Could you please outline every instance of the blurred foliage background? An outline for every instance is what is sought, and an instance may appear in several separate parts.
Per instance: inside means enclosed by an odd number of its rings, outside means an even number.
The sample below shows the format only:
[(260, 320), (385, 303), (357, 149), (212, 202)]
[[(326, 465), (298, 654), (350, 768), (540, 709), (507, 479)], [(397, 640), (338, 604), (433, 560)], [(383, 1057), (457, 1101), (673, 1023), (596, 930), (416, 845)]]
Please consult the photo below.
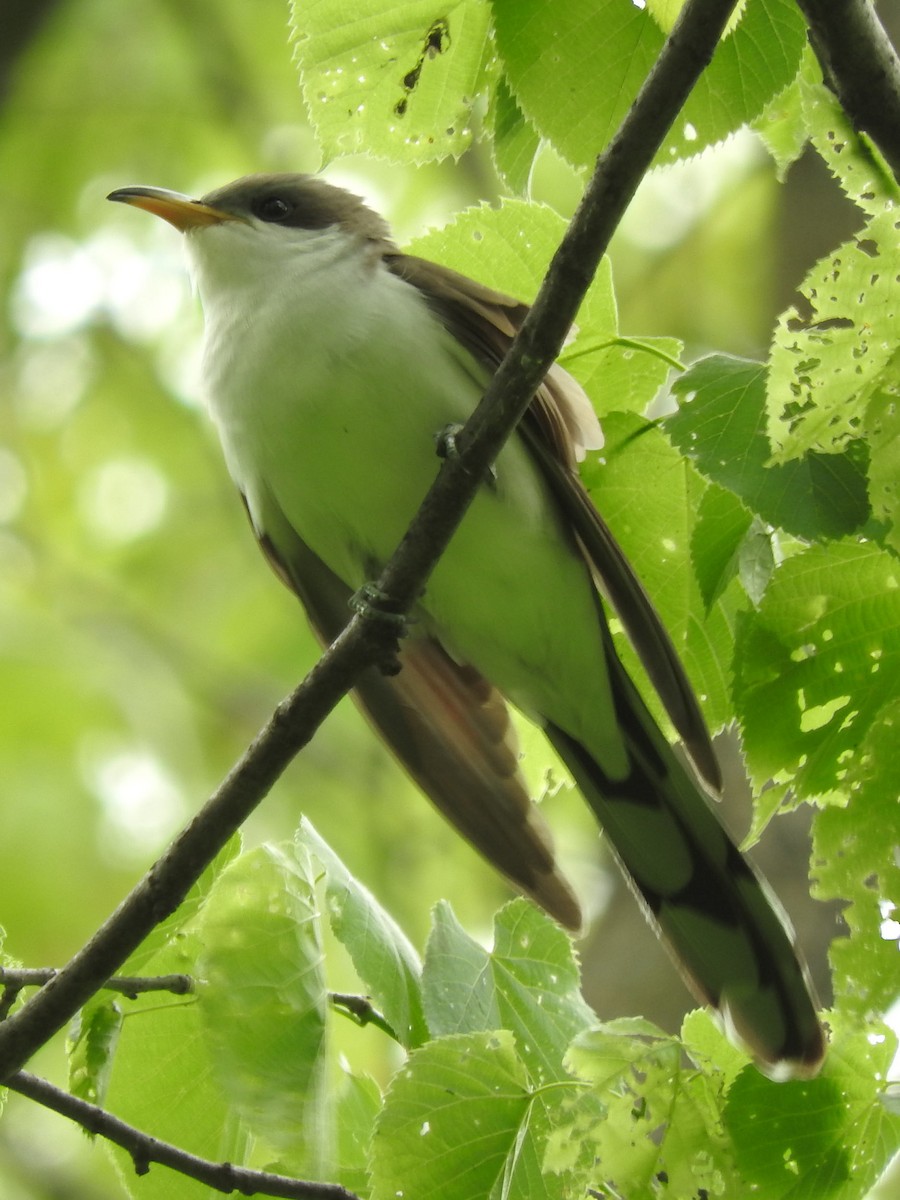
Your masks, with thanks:
[[(315, 170), (323, 165), (308, 127), (288, 47), (285, 0), (34, 0), (6, 5), (0, 47), (0, 545), (0, 912), (7, 953), (29, 966), (60, 964), (89, 935), (217, 783), (277, 702), (312, 664), (317, 651), (295, 602), (263, 566), (197, 399), (198, 317), (173, 231), (105, 204), (113, 187), (143, 182), (197, 194), (248, 171)], [(682, 337), (690, 358), (709, 349), (762, 356), (774, 319), (809, 266), (862, 222), (813, 156), (801, 158), (782, 187), (762, 149), (749, 134), (646, 181), (616, 239), (612, 254), (623, 332)], [(430, 905), (446, 895), (467, 927), (487, 931), (490, 913), (508, 892), (415, 793), (346, 701), (274, 791), (247, 830), (248, 842), (289, 836), (302, 810), (414, 937), (421, 939)], [(390, 219), (401, 242), (471, 203), (496, 199), (501, 188), (489, 157), (476, 146), (455, 163), (406, 170), (361, 156), (328, 165), (328, 178), (362, 193)], [(0, 1193), (8, 1200), (61, 1196), (74, 1200), (120, 1194), (103, 1157), (63, 1123), (13, 1098), (0, 1135)], [(577, 879), (600, 871), (598, 843), (585, 818), (563, 798), (550, 815)], [(578, 175), (548, 151), (534, 169), (531, 194), (568, 216), (581, 191)], [(636, 943), (666, 994), (679, 985), (651, 935)], [(36, 1069), (61, 1081), (65, 1068), (60, 1048), (45, 1051)], [(588, 975), (603, 973), (587, 946)]]

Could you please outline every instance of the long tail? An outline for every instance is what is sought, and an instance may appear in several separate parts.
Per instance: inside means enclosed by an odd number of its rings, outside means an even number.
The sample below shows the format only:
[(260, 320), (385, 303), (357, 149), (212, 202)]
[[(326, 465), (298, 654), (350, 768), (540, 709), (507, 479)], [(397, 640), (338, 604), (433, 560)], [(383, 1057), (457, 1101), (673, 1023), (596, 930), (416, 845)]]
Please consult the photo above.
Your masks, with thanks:
[(648, 918), (659, 930), (694, 994), (717, 1010), (728, 1034), (754, 1056), (762, 1070), (773, 1079), (805, 1078), (816, 1073), (824, 1056), (824, 1038), (816, 1013), (808, 974), (794, 944), (792, 930), (767, 884), (732, 843), (699, 786), (674, 754), (615, 655), (608, 655), (618, 721), (628, 746), (632, 768), (625, 779), (608, 778), (585, 746), (554, 725), (545, 730), (597, 816)]

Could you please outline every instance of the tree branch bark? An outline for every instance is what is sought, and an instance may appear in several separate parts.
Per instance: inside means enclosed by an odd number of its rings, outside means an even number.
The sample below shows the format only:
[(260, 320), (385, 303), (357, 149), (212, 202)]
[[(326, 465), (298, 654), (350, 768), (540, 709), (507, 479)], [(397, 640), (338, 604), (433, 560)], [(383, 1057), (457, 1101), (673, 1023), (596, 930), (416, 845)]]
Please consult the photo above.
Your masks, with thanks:
[[(531, 313), (459, 440), (460, 454), (447, 459), (403, 541), (378, 581), (379, 590), (390, 598), (391, 611), (404, 612), (412, 605), (463, 516), (489, 466), (525, 409), (546, 371), (557, 356), (597, 266), (624, 211), (703, 68), (710, 61), (736, 0), (688, 0), (658, 59), (618, 132), (599, 158), (588, 190), (553, 260)], [(156, 924), (177, 908), (197, 878), (259, 802), (364, 668), (382, 658), (394, 635), (385, 621), (357, 614), (291, 697), (284, 701), (221, 786), (114, 913), (46, 986), (0, 1026), (0, 1082), (17, 1072), (44, 1041), (65, 1024), (130, 955)]]
[(868, 134), (884, 156), (896, 178), (900, 181), (900, 60), (869, 0), (796, 0), (809, 25), (811, 43), (822, 67), (826, 80), (857, 129)]
[(38, 1077), (25, 1072), (18, 1072), (8, 1079), (6, 1085), (20, 1094), (74, 1121), (91, 1134), (102, 1136), (123, 1148), (132, 1157), (137, 1175), (147, 1174), (152, 1163), (162, 1164), (225, 1194), (262, 1195), (300, 1200), (360, 1200), (357, 1196), (338, 1185), (303, 1181), (280, 1175), (238, 1167), (226, 1162), (216, 1162), (193, 1155), (171, 1144), (151, 1137), (95, 1105), (82, 1100)]

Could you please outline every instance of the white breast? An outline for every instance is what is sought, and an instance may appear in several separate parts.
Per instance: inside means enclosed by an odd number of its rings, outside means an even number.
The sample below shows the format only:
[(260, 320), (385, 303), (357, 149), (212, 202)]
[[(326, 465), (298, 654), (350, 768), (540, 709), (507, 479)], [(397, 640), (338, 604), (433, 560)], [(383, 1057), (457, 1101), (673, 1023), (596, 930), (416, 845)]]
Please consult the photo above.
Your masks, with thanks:
[[(203, 230), (193, 240), (195, 271), (206, 316), (204, 371), (207, 396), (232, 476), (244, 494), (258, 529), (265, 532), (273, 501), (307, 544), (352, 588), (373, 577), (395, 549), (439, 468), (434, 436), (449, 423), (464, 421), (482, 396), (488, 376), (433, 317), (417, 290), (366, 257), (347, 235), (336, 230), (290, 239), (231, 222)], [(573, 552), (543, 482), (519, 438), (514, 438), (499, 455), (495, 485), (483, 487), (429, 582), (419, 615), (460, 659), (471, 662), (525, 708), (547, 713), (576, 733), (582, 712), (609, 705), (594, 601), (584, 564)], [(622, 748), (614, 738), (606, 752), (615, 767)], [(533, 694), (538, 679), (543, 696)]]

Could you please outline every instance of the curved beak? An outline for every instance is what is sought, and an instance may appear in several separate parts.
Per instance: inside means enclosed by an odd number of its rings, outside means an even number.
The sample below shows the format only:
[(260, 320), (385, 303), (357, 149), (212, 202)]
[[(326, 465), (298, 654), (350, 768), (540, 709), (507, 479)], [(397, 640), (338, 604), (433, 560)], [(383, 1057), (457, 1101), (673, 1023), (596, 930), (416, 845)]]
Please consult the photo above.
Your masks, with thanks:
[(128, 187), (113, 191), (108, 195), (107, 200), (133, 205), (162, 218), (183, 232), (228, 221), (241, 220), (239, 216), (213, 207), (176, 192), (152, 187)]

